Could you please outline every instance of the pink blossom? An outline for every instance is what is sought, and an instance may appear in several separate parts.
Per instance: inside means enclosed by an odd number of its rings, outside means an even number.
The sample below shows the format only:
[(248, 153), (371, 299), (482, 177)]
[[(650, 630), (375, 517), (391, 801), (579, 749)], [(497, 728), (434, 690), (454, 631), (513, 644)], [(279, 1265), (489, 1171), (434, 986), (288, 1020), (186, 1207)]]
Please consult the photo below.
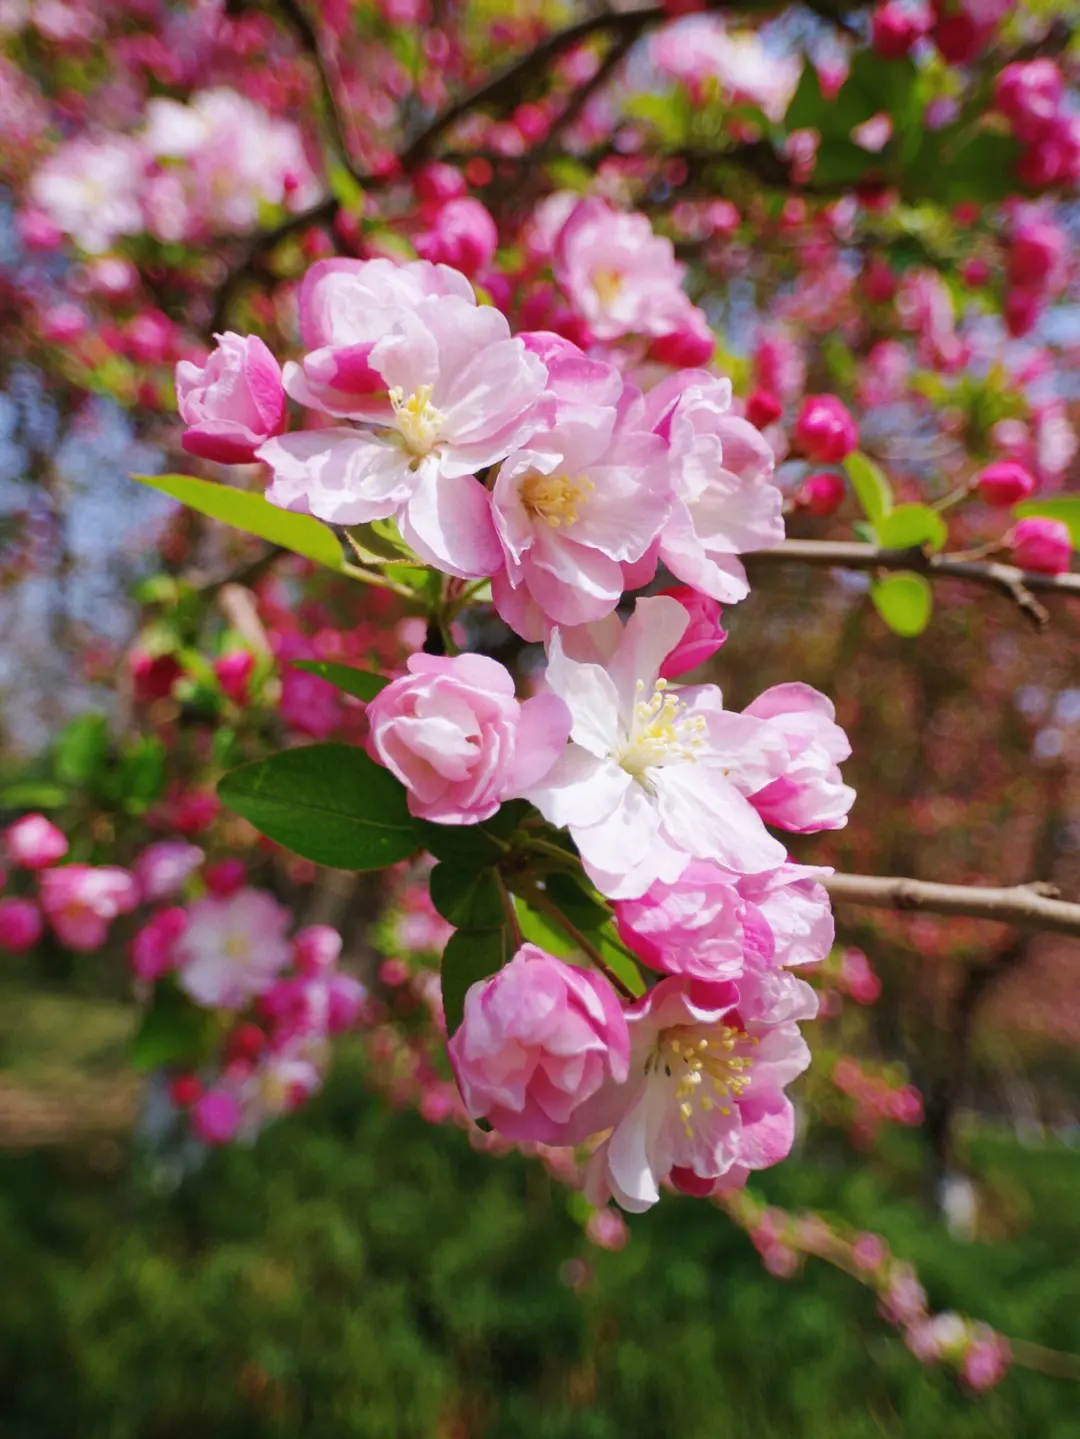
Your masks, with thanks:
[(895, 0), (888, 0), (879, 5), (871, 17), (871, 40), (874, 48), (884, 59), (900, 59), (907, 55), (913, 45), (928, 31), (930, 24), (930, 16), (924, 8), (914, 9), (906, 8)]
[(111, 923), (117, 916), (131, 912), (139, 901), (139, 890), (135, 879), (125, 870), (115, 867), (94, 867), (82, 863), (44, 871), (40, 881), (41, 905), (49, 924), (59, 940), (70, 948), (82, 952), (93, 952), (104, 943)]
[(447, 824), (474, 824), (489, 818), (505, 799), (518, 796), (542, 780), (566, 746), (570, 722), (566, 706), (552, 694), (539, 695), (520, 704), (514, 696), (513, 680), (504, 666), (482, 655), (465, 654), (450, 658), (418, 654), (408, 658), (408, 675), (389, 683), (367, 706), (369, 754), (390, 769), (407, 789), (410, 812), (424, 818)]
[(646, 359), (675, 368), (695, 367), (707, 364), (713, 357), (716, 347), (716, 339), (703, 313), (694, 309), (678, 328), (667, 334), (659, 336), (651, 341)]
[(698, 89), (709, 79), (719, 85), (728, 103), (746, 103), (759, 106), (771, 120), (778, 121), (783, 115), (798, 83), (800, 64), (795, 55), (770, 52), (759, 34), (753, 31), (730, 32), (720, 18), (711, 16), (686, 20), (661, 28), (651, 46), (651, 59), (660, 72)]
[(115, 135), (96, 139), (82, 135), (63, 144), (35, 173), (30, 184), (30, 195), (34, 205), (90, 254), (107, 250), (118, 237), (140, 233), (144, 225), (139, 193), (144, 165), (144, 153), (138, 141)]
[(579, 199), (557, 234), (553, 262), (555, 277), (598, 340), (613, 340), (627, 334), (658, 336), (670, 334), (686, 322), (693, 307), (681, 287), (686, 267), (676, 261), (672, 241), (655, 235), (646, 215), (620, 213), (598, 198)]
[(1050, 290), (1058, 287), (1063, 280), (1069, 242), (1065, 233), (1059, 226), (1037, 218), (1026, 218), (1015, 228), (1010, 244), (1007, 259), (1007, 275), (1010, 283), (1017, 287)]
[(202, 368), (185, 359), (176, 368), (176, 386), (180, 415), (187, 427), (182, 438), (183, 447), (191, 454), (226, 464), (253, 462), (257, 448), (271, 437), (282, 433), (288, 424), (279, 364), (261, 339), (227, 332), (216, 336), (217, 347)]
[(628, 1226), (620, 1213), (609, 1205), (593, 1211), (587, 1219), (585, 1229), (586, 1237), (599, 1247), (612, 1252), (617, 1252), (625, 1248), (630, 1238)]
[(26, 208), (17, 212), (15, 219), (16, 230), (20, 243), (28, 250), (38, 252), (50, 252), (60, 247), (63, 242), (63, 230), (43, 211), (32, 208)]
[(724, 603), (741, 600), (748, 592), (745, 570), (736, 556), (745, 551), (775, 547), (784, 537), (780, 492), (770, 482), (774, 461), (770, 447), (754, 426), (730, 413), (731, 384), (700, 371), (682, 371), (652, 389), (646, 399), (646, 424), (669, 444), (669, 464), (675, 489), (675, 503), (660, 538), (658, 556), (675, 576), (698, 591)]
[(466, 995), (463, 1020), (448, 1044), (450, 1057), (466, 1109), (474, 1119), (487, 1119), (501, 1134), (512, 1140), (556, 1144), (579, 1143), (593, 1131), (578, 1119), (579, 1110), (607, 1080), (617, 1085), (627, 1080), (628, 1040), (626, 1023), (616, 995), (602, 975), (572, 967), (528, 943), (492, 979), (473, 984)]
[(329, 974), (334, 969), (341, 953), (343, 941), (338, 931), (327, 925), (318, 924), (305, 927), (296, 933), (293, 940), (295, 966), (301, 974), (312, 976)]
[(880, 1268), (888, 1256), (887, 1247), (878, 1235), (867, 1232), (862, 1232), (856, 1236), (851, 1246), (852, 1257), (857, 1267), (864, 1272), (872, 1273)]
[(807, 456), (818, 463), (837, 464), (853, 452), (858, 446), (858, 432), (854, 421), (845, 406), (832, 395), (813, 395), (807, 397), (795, 423), (795, 436)]
[(195, 901), (189, 908), (189, 923), (176, 948), (180, 985), (198, 1004), (213, 1008), (238, 1009), (268, 986), (291, 961), (292, 951), (286, 936), (290, 915), (268, 893), (246, 888), (227, 898), (209, 897)]
[[(795, 864), (789, 861), (774, 870), (759, 874), (738, 876), (737, 887), (741, 898), (749, 905), (753, 905), (771, 936), (772, 954), (764, 956), (773, 967), (820, 964), (827, 956), (836, 937), (829, 895), (821, 881), (831, 870)], [(754, 927), (759, 945), (761, 930)]]
[(149, 845), (137, 858), (132, 867), (144, 900), (152, 902), (170, 897), (182, 888), (187, 879), (198, 869), (205, 859), (204, 851), (196, 846), (182, 842), (165, 840)]
[(415, 248), (422, 259), (450, 266), (473, 278), (491, 262), (498, 244), (498, 231), (490, 213), (481, 202), (472, 197), (452, 198), (441, 206), (435, 215), (431, 228), (416, 237)]
[(236, 1137), (243, 1119), (243, 1112), (239, 1099), (227, 1088), (214, 1088), (202, 1095), (193, 1105), (191, 1111), (191, 1122), (194, 1133), (204, 1143), (211, 1146), (219, 1146), (229, 1143)]
[(546, 681), (567, 704), (573, 719), (570, 745), (545, 779), (526, 794), (552, 824), (569, 828), (588, 872), (602, 892), (616, 899), (643, 895), (655, 880), (674, 881), (692, 858), (712, 860), (738, 872), (764, 871), (784, 862), (784, 848), (768, 834), (748, 798), (784, 773), (788, 743), (773, 726), (752, 716), (727, 713), (715, 685), (669, 690), (658, 669), (687, 629), (688, 613), (675, 600), (661, 596), (639, 600), (625, 630), (615, 617), (593, 628), (607, 658), (603, 664), (575, 661), (567, 655), (560, 630), (552, 637)]
[(746, 402), (745, 417), (749, 423), (760, 430), (764, 430), (783, 416), (783, 405), (779, 398), (766, 389), (758, 388), (751, 393)]
[(491, 307), (478, 307), (466, 280), (456, 272), (424, 263), (396, 267), (384, 261), (325, 261), (311, 268), (301, 295), (301, 328), (310, 351), (301, 366), (285, 366), (285, 388), (300, 402), (365, 426), (317, 428), (271, 440), (258, 451), (274, 473), (266, 497), (283, 508), (301, 510), (341, 525), (395, 517), (405, 540), (424, 562), (464, 578), (491, 575), (500, 563), (500, 549), (491, 516), (489, 494), (474, 476), (529, 440), (549, 413), (540, 402), (547, 381), (543, 364), (510, 334), (506, 317)]
[(3, 834), (4, 853), (12, 865), (31, 870), (41, 870), (54, 865), (67, 854), (69, 847), (68, 840), (58, 828), (41, 813), (32, 813), (10, 825)]
[(244, 862), (238, 857), (231, 857), (208, 866), (203, 876), (208, 893), (220, 897), (227, 897), (235, 893), (244, 886), (246, 878)]
[(743, 923), (751, 917), (737, 887), (737, 876), (712, 864), (693, 860), (673, 883), (656, 882), (640, 898), (616, 901), (614, 907), (620, 936), (639, 958), (657, 971), (710, 981), (737, 978), (744, 968), (747, 941)]
[(1, 898), (0, 903), (0, 948), (11, 953), (23, 953), (33, 948), (41, 938), (44, 926), (38, 905), (29, 899), (11, 898)]
[(667, 680), (674, 679), (706, 662), (727, 640), (727, 632), (720, 626), (721, 608), (717, 601), (686, 586), (669, 587), (660, 593), (681, 603), (689, 617), (689, 624), (678, 644), (666, 657), (660, 669), (660, 676)]
[(1002, 1379), (1008, 1370), (1011, 1358), (1011, 1352), (1008, 1340), (1003, 1336), (995, 1333), (986, 1326), (979, 1325), (975, 1327), (973, 1339), (964, 1355), (961, 1366), (962, 1377), (969, 1386), (979, 1392), (995, 1387)]
[(812, 474), (803, 481), (796, 495), (796, 503), (809, 513), (819, 517), (828, 517), (835, 513), (846, 497), (847, 488), (843, 475), (830, 471)]
[(214, 671), (223, 692), (238, 705), (245, 705), (249, 698), (249, 682), (255, 666), (255, 656), (250, 650), (234, 650), (217, 658), (214, 663)]
[(589, 360), (570, 342), (551, 336), (527, 336), (529, 348), (542, 350), (549, 373), (549, 390), (557, 406), (552, 426), (503, 462), (492, 492), (492, 513), (505, 564), (492, 580), (493, 599), (502, 618), (526, 638), (541, 639), (545, 621), (571, 626), (598, 621), (614, 610), (624, 590), (624, 565), (640, 561), (656, 540), (671, 508), (671, 489), (664, 442), (650, 433), (641, 398), (611, 367)]
[(786, 1156), (794, 1139), (794, 1114), (783, 1089), (807, 1066), (811, 1055), (799, 1032), (797, 1021), (814, 1017), (817, 1001), (810, 987), (788, 975), (781, 993), (764, 993), (757, 976), (747, 973), (736, 982), (708, 983), (681, 978), (665, 978), (625, 1013), (631, 1041), (628, 1079), (606, 1084), (582, 1116), (597, 1130), (613, 1129), (590, 1160), (585, 1194), (597, 1205), (612, 1196), (624, 1209), (638, 1213), (658, 1201), (661, 1185), (678, 1169), (705, 1183), (719, 1181), (735, 1168), (754, 1170), (771, 1166)]
[(1012, 533), (1012, 559), (1020, 568), (1039, 573), (1054, 574), (1066, 572), (1071, 566), (1072, 544), (1069, 528), (1062, 521), (1042, 517), (1032, 517), (1019, 520)]
[(800, 833), (844, 827), (856, 793), (843, 783), (837, 763), (848, 757), (852, 750), (845, 734), (835, 722), (833, 705), (826, 697), (806, 685), (791, 683), (771, 687), (748, 706), (744, 713), (763, 720), (782, 736), (788, 750), (788, 764), (782, 776), (750, 796), (751, 802), (767, 823)]
[(1027, 62), (1015, 62), (1005, 66), (998, 75), (995, 84), (994, 96), (997, 107), (1010, 121), (1017, 138), (1026, 142), (1036, 141), (1044, 136), (1057, 117), (1064, 91), (1064, 81), (1059, 65), (1051, 58), (1037, 58)]
[(983, 501), (996, 507), (1010, 507), (1030, 497), (1037, 487), (1035, 478), (1025, 466), (1013, 460), (1001, 460), (992, 463), (984, 468), (977, 477), (977, 488), (979, 496)]
[(178, 905), (158, 912), (134, 935), (130, 948), (130, 961), (133, 972), (140, 980), (155, 981), (176, 967), (176, 943), (187, 927), (188, 919), (187, 912)]

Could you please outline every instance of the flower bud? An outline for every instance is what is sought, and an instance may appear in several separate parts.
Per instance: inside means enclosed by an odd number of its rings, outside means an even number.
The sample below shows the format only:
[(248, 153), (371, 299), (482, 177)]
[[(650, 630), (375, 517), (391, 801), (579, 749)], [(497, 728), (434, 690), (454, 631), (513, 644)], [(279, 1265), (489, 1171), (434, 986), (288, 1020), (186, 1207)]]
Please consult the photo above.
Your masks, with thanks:
[(1063, 522), (1043, 517), (1030, 517), (1019, 520), (1012, 533), (1012, 559), (1020, 568), (1037, 573), (1056, 574), (1068, 571), (1071, 563), (1072, 545), (1069, 529)]
[(806, 398), (795, 424), (794, 433), (805, 454), (811, 459), (820, 463), (831, 464), (839, 463), (856, 449), (858, 444), (858, 432), (853, 418), (839, 399), (829, 395), (813, 395)]
[(40, 812), (25, 816), (8, 827), (3, 836), (4, 851), (10, 863), (19, 867), (31, 870), (40, 870), (55, 864), (67, 854), (69, 846), (65, 835)]
[(1030, 497), (1037, 487), (1035, 478), (1025, 466), (1015, 461), (1006, 459), (993, 462), (982, 470), (977, 479), (977, 491), (980, 498), (986, 503), (996, 507), (1009, 507)]
[(228, 1143), (237, 1135), (242, 1119), (242, 1111), (238, 1099), (225, 1089), (212, 1089), (199, 1098), (191, 1110), (191, 1124), (196, 1135), (205, 1145), (220, 1146)]
[(189, 454), (221, 463), (232, 464), (253, 462), (256, 449), (267, 440), (283, 432), (288, 425), (280, 365), (260, 338), (227, 332), (216, 337), (219, 343), (202, 368), (189, 361), (180, 361), (175, 374), (179, 412), (187, 427), (181, 442)]
[(661, 592), (679, 602), (689, 615), (689, 623), (678, 643), (668, 654), (660, 668), (660, 675), (669, 681), (706, 662), (723, 644), (728, 636), (720, 625), (721, 607), (717, 601), (686, 586), (676, 586)]
[(0, 900), (0, 948), (10, 953), (23, 953), (33, 948), (41, 937), (44, 926), (40, 911), (34, 902), (28, 899), (6, 898)]
[(846, 493), (846, 484), (844, 478), (836, 472), (819, 472), (809, 476), (804, 480), (795, 497), (796, 503), (799, 507), (818, 517), (828, 517), (835, 513), (844, 500)]
[(759, 387), (749, 396), (746, 406), (746, 420), (760, 430), (780, 419), (784, 409), (781, 402), (771, 391)]

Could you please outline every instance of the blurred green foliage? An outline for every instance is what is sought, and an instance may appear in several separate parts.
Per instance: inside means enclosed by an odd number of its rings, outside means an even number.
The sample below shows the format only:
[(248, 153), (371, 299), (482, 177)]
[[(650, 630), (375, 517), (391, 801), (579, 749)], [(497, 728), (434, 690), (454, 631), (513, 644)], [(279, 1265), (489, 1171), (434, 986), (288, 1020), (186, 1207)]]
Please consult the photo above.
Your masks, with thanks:
[[(1017, 1371), (985, 1397), (965, 1396), (945, 1373), (923, 1370), (874, 1313), (872, 1297), (851, 1280), (813, 1261), (793, 1282), (767, 1277), (746, 1237), (707, 1204), (672, 1198), (632, 1222), (632, 1243), (618, 1254), (588, 1244), (563, 1191), (517, 1155), (499, 1161), (473, 1152), (462, 1132), (437, 1130), (365, 1093), (359, 1057), (347, 1054), (327, 1092), (299, 1120), (279, 1123), (251, 1150), (219, 1153), (173, 1192), (150, 1167), (101, 1138), (0, 1160), (0, 1430), (7, 1439), (295, 1439), (450, 1439), (518, 1439), (623, 1439), (696, 1433), (718, 1439), (939, 1439), (1072, 1439), (1077, 1433), (1078, 1385)], [(919, 1198), (914, 1140), (907, 1135), (892, 1182), (874, 1160), (793, 1160), (768, 1176), (767, 1196), (786, 1207), (810, 1206), (880, 1232), (918, 1266), (936, 1307), (960, 1307), (1024, 1338), (1080, 1350), (1080, 1279), (1075, 1202), (1080, 1156), (1062, 1147), (1023, 1152), (1010, 1140), (979, 1140), (970, 1153), (996, 1200), (997, 1242), (960, 1245), (948, 1240)]]

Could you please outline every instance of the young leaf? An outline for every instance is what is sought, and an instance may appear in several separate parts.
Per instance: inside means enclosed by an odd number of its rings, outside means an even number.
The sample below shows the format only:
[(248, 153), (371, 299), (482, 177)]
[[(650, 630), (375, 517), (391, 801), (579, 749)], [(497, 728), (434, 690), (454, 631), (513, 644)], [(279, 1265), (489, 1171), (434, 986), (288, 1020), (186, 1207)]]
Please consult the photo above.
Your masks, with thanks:
[(132, 478), (205, 515), (300, 555), (331, 570), (343, 571), (344, 557), (338, 540), (329, 528), (312, 517), (283, 510), (270, 504), (261, 496), (220, 484), (182, 475), (136, 476)]
[(916, 637), (926, 629), (932, 613), (933, 599), (931, 588), (924, 576), (910, 572), (900, 572), (872, 582), (870, 589), (870, 595), (876, 609), (883, 619), (896, 634), (905, 637)]
[(89, 785), (95, 780), (105, 762), (108, 746), (107, 720), (101, 714), (86, 714), (70, 722), (61, 733), (56, 746), (54, 767), (57, 778), (63, 783), (74, 786)]
[(1018, 517), (1044, 517), (1060, 521), (1068, 527), (1074, 548), (1080, 549), (1080, 496), (1025, 501), (1015, 506), (1013, 512)]
[(452, 1036), (463, 1019), (465, 995), (472, 984), (490, 977), (512, 958), (512, 943), (508, 926), (458, 930), (449, 940), (443, 953), (441, 973), (441, 985), (447, 1035)]
[(390, 681), (386, 677), (338, 663), (321, 661), (292, 661), (292, 667), (322, 679), (355, 698), (367, 702), (374, 698)]
[(877, 541), (882, 547), (901, 549), (918, 546), (934, 551), (940, 550), (948, 539), (947, 525), (938, 512), (928, 506), (920, 504), (903, 504), (883, 516), (876, 526)]
[(854, 452), (844, 461), (843, 467), (869, 520), (877, 527), (881, 520), (893, 509), (893, 498), (889, 481), (880, 467), (860, 452)]
[(217, 788), (222, 801), (274, 841), (316, 863), (342, 869), (364, 870), (380, 868), (411, 856), (421, 845), (421, 825), (408, 812), (404, 789), (394, 777), (359, 750), (342, 744), (319, 744), (285, 751), (264, 760), (248, 764), (224, 776)]
[(482, 929), (500, 926), (506, 918), (501, 881), (496, 871), (489, 868), (478, 871), (444, 862), (433, 868), (429, 878), (431, 900), (437, 912), (457, 929)]

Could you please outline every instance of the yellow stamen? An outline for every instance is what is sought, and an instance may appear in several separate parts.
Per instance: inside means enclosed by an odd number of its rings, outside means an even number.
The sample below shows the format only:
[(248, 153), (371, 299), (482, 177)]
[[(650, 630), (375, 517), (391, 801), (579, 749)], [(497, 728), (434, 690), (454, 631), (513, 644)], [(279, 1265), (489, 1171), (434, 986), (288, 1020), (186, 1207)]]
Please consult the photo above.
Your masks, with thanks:
[(400, 387), (390, 388), (389, 396), (394, 412), (396, 426), (408, 451), (416, 457), (426, 456), (434, 446), (445, 418), (444, 414), (431, 403), (432, 385), (424, 384), (407, 397)]
[(543, 475), (531, 470), (522, 480), (519, 492), (523, 506), (530, 515), (555, 528), (576, 523), (579, 517), (579, 505), (586, 494), (592, 491), (593, 485), (585, 476), (572, 478), (563, 474)]

